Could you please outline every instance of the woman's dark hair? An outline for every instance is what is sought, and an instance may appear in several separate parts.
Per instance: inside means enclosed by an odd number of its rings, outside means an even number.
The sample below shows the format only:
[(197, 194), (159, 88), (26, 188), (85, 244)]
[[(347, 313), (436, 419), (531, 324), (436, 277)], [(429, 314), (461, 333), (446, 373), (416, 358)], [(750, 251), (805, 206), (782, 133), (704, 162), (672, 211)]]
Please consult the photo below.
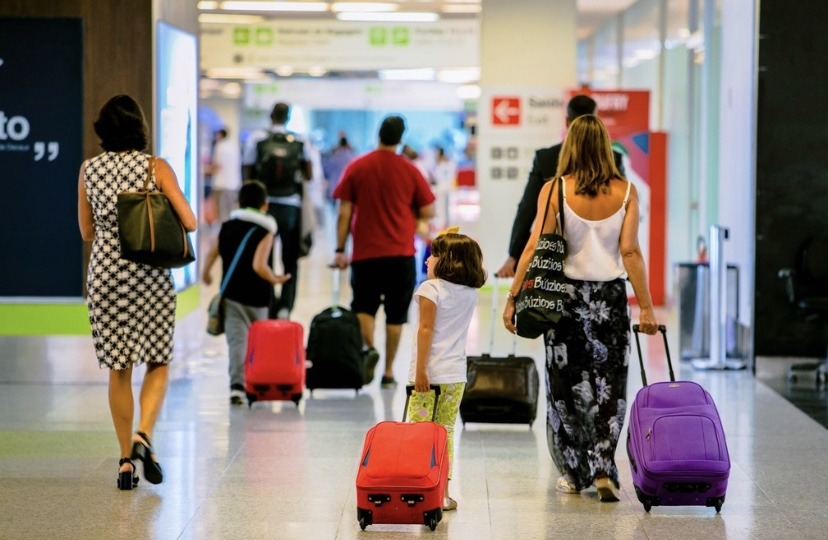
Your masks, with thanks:
[(483, 266), (483, 260), (481, 248), (477, 242), (464, 234), (454, 233), (446, 233), (436, 237), (432, 243), (431, 248), (432, 255), (438, 259), (434, 267), (434, 276), (450, 282), (475, 288), (481, 288), (488, 276)]
[(240, 208), (252, 208), (259, 209), (263, 206), (267, 199), (267, 190), (264, 184), (257, 180), (245, 181), (239, 190), (238, 200)]
[(116, 152), (130, 150), (137, 150), (141, 151), (147, 148), (149, 142), (148, 129), (142, 109), (134, 99), (127, 95), (117, 95), (109, 100), (101, 109), (98, 116), (93, 125), (95, 132), (101, 140), (100, 145), (103, 150)]
[(605, 127), (599, 118), (593, 115), (583, 115), (572, 121), (569, 126), (566, 137), (561, 150), (556, 177), (571, 175), (576, 179), (575, 193), (581, 195), (595, 196), (599, 191), (606, 190), (612, 178), (623, 178), (616, 166), (608, 133)]

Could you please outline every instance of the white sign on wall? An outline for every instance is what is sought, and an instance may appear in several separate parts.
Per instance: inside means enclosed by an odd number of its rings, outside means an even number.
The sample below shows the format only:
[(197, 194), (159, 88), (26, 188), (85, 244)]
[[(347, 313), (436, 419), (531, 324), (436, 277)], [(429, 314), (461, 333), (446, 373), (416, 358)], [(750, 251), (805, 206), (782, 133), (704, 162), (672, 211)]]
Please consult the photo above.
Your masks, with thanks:
[(290, 66), (299, 71), (319, 67), (330, 70), (363, 70), (431, 68), (479, 68), (479, 22), (475, 20), (447, 20), (428, 23), (373, 23), (344, 21), (282, 20), (250, 25), (239, 25), (202, 23), (200, 36), (201, 68), (253, 67), (263, 69), (275, 69), (281, 66)]
[(431, 110), (462, 111), (463, 103), (456, 95), (457, 85), (430, 81), (390, 81), (371, 79), (301, 79), (297, 78), (264, 83), (249, 83), (244, 94), (244, 108), (250, 110), (269, 110), (276, 101), (298, 104), (308, 108), (320, 109), (387, 110)]
[[(480, 237), (482, 249), (489, 268), (497, 270), (507, 256), (511, 229), (518, 203), (525, 188), (536, 150), (562, 142), (564, 131), (565, 102), (560, 89), (515, 87), (483, 87), (479, 101), (478, 122), (477, 176), (481, 203)], [(487, 216), (498, 216), (488, 220)]]

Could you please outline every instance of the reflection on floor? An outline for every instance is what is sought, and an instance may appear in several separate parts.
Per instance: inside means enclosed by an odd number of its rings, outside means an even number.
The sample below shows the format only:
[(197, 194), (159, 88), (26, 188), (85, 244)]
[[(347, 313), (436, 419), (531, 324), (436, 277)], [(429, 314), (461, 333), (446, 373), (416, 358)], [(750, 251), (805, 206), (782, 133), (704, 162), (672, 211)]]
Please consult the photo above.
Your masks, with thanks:
[(788, 367), (793, 364), (814, 362), (819, 359), (785, 358), (758, 358), (757, 363), (757, 377), (764, 383), (792, 404), (824, 427), (828, 429), (828, 387), (824, 384), (817, 384), (814, 372), (800, 372), (795, 381), (788, 380)]
[[(376, 421), (401, 417), (405, 390), (380, 390), (377, 380), (362, 391), (316, 391), (297, 407), (290, 403), (257, 403), (252, 409), (228, 406), (225, 341), (205, 335), (203, 309), (182, 319), (177, 328), (173, 379), (154, 439), (166, 477), (157, 487), (142, 481), (134, 492), (120, 492), (115, 485), (118, 453), (107, 405), (106, 372), (98, 371), (89, 337), (0, 338), (0, 538), (307, 539), (391, 538), (514, 539), (574, 538), (825, 539), (825, 480), (828, 476), (828, 431), (747, 372), (695, 372), (682, 362), (677, 375), (695, 380), (707, 387), (719, 405), (733, 462), (727, 499), (721, 514), (702, 507), (657, 507), (647, 514), (635, 498), (623, 438), (617, 455), (622, 481), (621, 503), (600, 504), (593, 489), (576, 496), (555, 492), (557, 474), (546, 447), (543, 395), (539, 406), (540, 418), (531, 426), (469, 425), (457, 430), (458, 450), (452, 493), (459, 503), (459, 511), (448, 513), (433, 533), (423, 526), (371, 526), (363, 533), (357, 525), (354, 482), (364, 434)], [(332, 283), (324, 240), (312, 255), (301, 263), (298, 308), (293, 317), (306, 326), (312, 316), (330, 303)], [(470, 355), (489, 347), (490, 292), (483, 291), (467, 347)], [(658, 338), (644, 341), (650, 381), (666, 379), (663, 350)], [(409, 324), (394, 371), (403, 380), (410, 360), (412, 332)], [(542, 369), (542, 343), (520, 339), (517, 353), (534, 357)], [(494, 353), (511, 351), (512, 339), (497, 325)], [(630, 372), (629, 400), (641, 385), (634, 365)], [(347, 276), (342, 276), (344, 299), (348, 300)], [(671, 313), (662, 313), (663, 320), (672, 328)], [(212, 291), (203, 291), (203, 306)]]

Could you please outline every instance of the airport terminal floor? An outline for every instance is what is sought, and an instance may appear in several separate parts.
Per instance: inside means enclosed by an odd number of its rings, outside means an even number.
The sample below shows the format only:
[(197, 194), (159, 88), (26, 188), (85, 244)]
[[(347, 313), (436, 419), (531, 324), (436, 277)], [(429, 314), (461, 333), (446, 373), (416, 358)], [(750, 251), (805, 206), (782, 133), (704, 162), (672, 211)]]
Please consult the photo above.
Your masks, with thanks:
[[(542, 391), (538, 420), (531, 426), (470, 424), (456, 429), (458, 450), (451, 492), (460, 505), (457, 511), (446, 513), (434, 532), (421, 525), (371, 526), (361, 532), (356, 519), (355, 478), (365, 431), (380, 420), (401, 418), (405, 388), (381, 389), (377, 380), (359, 392), (322, 390), (306, 395), (298, 408), (291, 402), (259, 403), (250, 408), (229, 405), (225, 339), (205, 334), (203, 308), (178, 321), (170, 388), (153, 439), (166, 479), (158, 486), (141, 481), (133, 492), (116, 489), (118, 452), (107, 403), (107, 373), (98, 369), (90, 337), (1, 337), (0, 345), (0, 539), (382, 539), (413, 538), (495, 540), (565, 538), (662, 539), (825, 539), (825, 503), (828, 487), (828, 431), (748, 372), (698, 372), (679, 360), (677, 376), (698, 381), (715, 397), (723, 421), (732, 463), (727, 499), (720, 514), (705, 507), (656, 507), (646, 514), (632, 487), (625, 432), (617, 451), (622, 495), (619, 503), (600, 503), (594, 488), (573, 496), (555, 491), (558, 474), (547, 452)], [(292, 318), (307, 326), (313, 315), (331, 303), (332, 279), (326, 265), (330, 251), (324, 238), (319, 238), (313, 254), (301, 262), (298, 303)], [(491, 316), (489, 291), (482, 291), (470, 334), (467, 353), (476, 354), (487, 348)], [(645, 356), (651, 381), (667, 378), (660, 339), (645, 339)], [(394, 371), (398, 380), (404, 380), (410, 359), (412, 327), (406, 326)], [(541, 341), (519, 340), (518, 353), (534, 356), (543, 374)], [(498, 323), (494, 353), (510, 352), (512, 340)], [(633, 355), (629, 379), (628, 403), (642, 384)], [(670, 311), (660, 313), (668, 327), (675, 326)], [(349, 301), (350, 292), (343, 274), (343, 300)], [(203, 307), (214, 290), (202, 292)], [(502, 261), (488, 261), (490, 269)]]

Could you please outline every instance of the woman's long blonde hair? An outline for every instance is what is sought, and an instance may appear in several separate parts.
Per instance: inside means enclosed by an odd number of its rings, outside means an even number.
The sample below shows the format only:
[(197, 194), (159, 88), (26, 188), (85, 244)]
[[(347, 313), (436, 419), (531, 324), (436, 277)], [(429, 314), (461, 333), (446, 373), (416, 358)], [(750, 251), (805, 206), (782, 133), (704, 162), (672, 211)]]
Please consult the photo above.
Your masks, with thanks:
[(567, 175), (574, 177), (576, 181), (575, 193), (580, 195), (594, 196), (608, 188), (610, 181), (614, 178), (622, 178), (615, 162), (608, 133), (601, 120), (596, 115), (584, 115), (577, 118), (570, 123), (564, 143), (560, 154), (556, 178)]

